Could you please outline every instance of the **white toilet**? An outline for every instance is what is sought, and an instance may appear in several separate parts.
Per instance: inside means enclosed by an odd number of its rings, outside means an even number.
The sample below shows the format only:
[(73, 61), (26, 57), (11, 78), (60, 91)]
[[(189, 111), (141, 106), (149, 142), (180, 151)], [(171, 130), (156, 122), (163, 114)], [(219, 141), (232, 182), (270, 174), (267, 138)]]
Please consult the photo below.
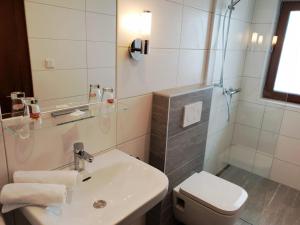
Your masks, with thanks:
[(242, 188), (223, 179), (203, 171), (201, 173), (197, 173), (193, 175), (176, 187), (173, 191), (173, 198), (175, 218), (186, 225), (233, 225), (239, 217), (241, 211), (248, 197), (247, 192)]

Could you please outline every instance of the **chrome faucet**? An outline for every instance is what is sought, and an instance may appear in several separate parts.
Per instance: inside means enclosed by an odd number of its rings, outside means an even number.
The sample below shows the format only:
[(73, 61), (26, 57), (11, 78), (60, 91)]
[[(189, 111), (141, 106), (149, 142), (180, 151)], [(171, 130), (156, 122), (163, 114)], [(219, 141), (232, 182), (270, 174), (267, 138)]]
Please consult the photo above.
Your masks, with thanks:
[(233, 89), (235, 88), (230, 88), (228, 89), (224, 89), (224, 94), (229, 95), (231, 97), (236, 94), (241, 92), (242, 91), (241, 88)]
[[(80, 171), (78, 172), (84, 171), (85, 167), (84, 168), (84, 161), (88, 161), (86, 162), (92, 163), (94, 159), (94, 157), (85, 151), (84, 150), (84, 146), (82, 142), (78, 142), (73, 145), (74, 147), (74, 158), (75, 170)], [(83, 161), (82, 163), (80, 163), (82, 159)]]

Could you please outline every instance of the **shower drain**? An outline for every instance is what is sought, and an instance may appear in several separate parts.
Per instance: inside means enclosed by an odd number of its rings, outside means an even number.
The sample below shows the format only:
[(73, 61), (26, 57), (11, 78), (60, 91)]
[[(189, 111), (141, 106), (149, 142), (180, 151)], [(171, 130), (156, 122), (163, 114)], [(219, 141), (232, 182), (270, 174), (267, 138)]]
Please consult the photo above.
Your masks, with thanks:
[(106, 207), (107, 204), (106, 201), (102, 200), (97, 200), (99, 201), (95, 201), (93, 204), (93, 207), (96, 209), (100, 209)]

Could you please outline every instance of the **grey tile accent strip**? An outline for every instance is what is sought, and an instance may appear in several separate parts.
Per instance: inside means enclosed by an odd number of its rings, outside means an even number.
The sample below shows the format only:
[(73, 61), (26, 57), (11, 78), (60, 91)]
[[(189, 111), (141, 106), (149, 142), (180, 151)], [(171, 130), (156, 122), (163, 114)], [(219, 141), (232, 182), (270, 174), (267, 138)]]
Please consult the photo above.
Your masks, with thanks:
[[(147, 225), (172, 225), (177, 224), (173, 214), (172, 199), (173, 188), (179, 184), (194, 173), (202, 170), (203, 166), (205, 151), (212, 94), (212, 88), (207, 87), (202, 89), (191, 90), (179, 94), (182, 90), (178, 91), (174, 89), (170, 92), (165, 93), (174, 93), (171, 95), (163, 95), (160, 93), (154, 93), (152, 112), (152, 123), (150, 147), (150, 164), (162, 171), (169, 177), (169, 192), (165, 199), (147, 214)], [(201, 121), (191, 126), (184, 128), (182, 126), (184, 106), (201, 100), (203, 104)]]

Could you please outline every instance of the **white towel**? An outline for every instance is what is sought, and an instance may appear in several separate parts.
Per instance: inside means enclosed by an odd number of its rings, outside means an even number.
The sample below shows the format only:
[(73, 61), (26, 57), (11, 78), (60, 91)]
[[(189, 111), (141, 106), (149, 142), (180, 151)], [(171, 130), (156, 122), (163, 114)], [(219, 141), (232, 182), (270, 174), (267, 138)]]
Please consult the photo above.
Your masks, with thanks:
[(78, 177), (78, 171), (67, 171), (62, 170), (58, 171), (16, 171), (13, 176), (14, 183), (32, 183), (53, 184), (61, 184), (65, 185), (69, 188), (71, 188), (76, 185)]
[(31, 205), (32, 206), (41, 206), (45, 207), (50, 206), (57, 206), (65, 203), (67, 196), (67, 191), (65, 185), (49, 184), (33, 184), (35, 183), (28, 184), (24, 184), (26, 183), (20, 184), (15, 183), (13, 184), (8, 184), (3, 187), (1, 191), (0, 197), (0, 201), (3, 205), (2, 209), (2, 213), (5, 213), (17, 208)]

